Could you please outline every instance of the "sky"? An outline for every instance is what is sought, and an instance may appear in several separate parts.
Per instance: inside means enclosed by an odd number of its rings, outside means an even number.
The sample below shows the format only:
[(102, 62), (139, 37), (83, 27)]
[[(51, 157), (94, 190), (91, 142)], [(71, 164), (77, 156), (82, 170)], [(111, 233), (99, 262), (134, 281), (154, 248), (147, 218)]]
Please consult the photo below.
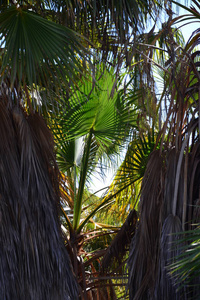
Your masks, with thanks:
[[(191, 35), (196, 29), (200, 28), (200, 19), (199, 21), (195, 20), (196, 21), (188, 24), (187, 24), (189, 21), (181, 23), (178, 23), (176, 26), (177, 28), (182, 25), (185, 25), (180, 28), (183, 34), (185, 41), (186, 42), (187, 42)], [(179, 8), (177, 12), (174, 17), (178, 16), (179, 15), (184, 15), (188, 14), (188, 11), (180, 7)], [(185, 1), (180, 1), (180, 3), (182, 3), (189, 8), (191, 4), (190, 5), (191, 1), (188, 1), (188, 4), (185, 4)]]

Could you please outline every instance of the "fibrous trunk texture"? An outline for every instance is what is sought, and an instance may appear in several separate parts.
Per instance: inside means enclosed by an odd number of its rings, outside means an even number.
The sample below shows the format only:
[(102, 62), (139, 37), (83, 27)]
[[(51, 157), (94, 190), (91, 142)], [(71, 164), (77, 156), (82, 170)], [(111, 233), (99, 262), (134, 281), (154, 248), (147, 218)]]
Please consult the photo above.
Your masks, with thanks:
[[(193, 279), (190, 286), (176, 281), (176, 274), (172, 275), (170, 271), (170, 266), (183, 251), (185, 245), (180, 239), (180, 233), (184, 230), (190, 229), (192, 224), (200, 222), (199, 208), (196, 207), (199, 200), (200, 182), (199, 170), (200, 160), (200, 142), (198, 141), (191, 149), (190, 153), (186, 153), (181, 157), (180, 153), (174, 149), (169, 149), (160, 155), (160, 150), (155, 150), (150, 157), (143, 180), (141, 192), (140, 205), (140, 214), (136, 233), (132, 241), (131, 246), (128, 263), (129, 271), (129, 288), (130, 300), (180, 300), (199, 299), (200, 291), (200, 280), (199, 276)], [(177, 167), (180, 161), (180, 169)], [(176, 195), (175, 188), (178, 188)], [(188, 164), (186, 164), (188, 155)]]
[(53, 147), (53, 140), (49, 130), (41, 116), (36, 113), (26, 114), (19, 106), (13, 105), (11, 101), (1, 97), (0, 102), (0, 226), (0, 300), (73, 300), (77, 299), (77, 292), (76, 283), (71, 268), (69, 259), (61, 238), (59, 221), (58, 216), (59, 196), (58, 189), (58, 172), (55, 161)]

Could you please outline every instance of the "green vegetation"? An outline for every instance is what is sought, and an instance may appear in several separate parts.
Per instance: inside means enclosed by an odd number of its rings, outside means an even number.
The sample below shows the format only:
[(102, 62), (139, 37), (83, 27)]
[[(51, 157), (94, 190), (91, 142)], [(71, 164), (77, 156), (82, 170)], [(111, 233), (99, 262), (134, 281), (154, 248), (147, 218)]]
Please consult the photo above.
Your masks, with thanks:
[[(123, 299), (138, 300), (157, 299), (191, 299), (199, 296), (200, 285), (199, 268), (199, 194), (200, 186), (199, 165), (200, 161), (199, 142), (200, 83), (199, 70), (199, 30), (195, 31), (186, 43), (180, 31), (174, 27), (182, 20), (187, 22), (200, 20), (200, 7), (197, 1), (193, 0), (190, 8), (170, 1), (101, 0), (29, 1), (0, 1), (0, 10), (0, 214), (1, 227), (0, 236), (1, 245), (0, 266), (0, 300), (29, 300)], [(99, 172), (104, 179), (106, 171), (114, 166), (116, 170), (113, 182), (100, 196), (91, 193), (90, 185)], [(178, 6), (185, 8), (189, 15), (175, 17), (174, 12)]]

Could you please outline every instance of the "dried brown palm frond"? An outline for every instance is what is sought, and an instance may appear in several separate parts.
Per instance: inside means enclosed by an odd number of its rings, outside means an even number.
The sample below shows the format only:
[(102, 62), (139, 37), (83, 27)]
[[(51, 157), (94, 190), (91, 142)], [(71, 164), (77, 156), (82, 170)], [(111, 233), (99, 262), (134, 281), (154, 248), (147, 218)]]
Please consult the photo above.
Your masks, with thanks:
[(163, 216), (164, 220), (168, 215), (172, 213), (172, 203), (171, 199), (173, 199), (174, 192), (174, 188), (175, 182), (170, 180), (171, 178), (175, 178), (176, 174), (176, 169), (178, 157), (178, 153), (176, 152), (175, 148), (173, 148), (167, 153), (166, 158), (166, 165), (165, 184), (164, 195), (163, 212)]
[(189, 181), (188, 202), (188, 220), (190, 220), (189, 226), (189, 229), (192, 229), (192, 224), (196, 224), (200, 222), (200, 208), (199, 210), (200, 203), (199, 199), (200, 195), (199, 196), (200, 191), (199, 186), (200, 188), (200, 173), (199, 175), (200, 169), (199, 170), (200, 162), (200, 145), (199, 141), (195, 143), (195, 144), (190, 155), (190, 162), (189, 175), (188, 175), (190, 179)]
[[(168, 271), (169, 264), (174, 262), (177, 255), (181, 255), (185, 245), (181, 242), (176, 243), (180, 238), (180, 232), (186, 228), (190, 228), (193, 221), (193, 216), (198, 219), (198, 210), (194, 205), (198, 202), (200, 186), (199, 177), (199, 150), (198, 127), (199, 119), (195, 119), (194, 114), (188, 122), (186, 117), (188, 106), (190, 110), (188, 97), (184, 103), (179, 94), (174, 105), (174, 117), (170, 125), (170, 130), (175, 133), (167, 147), (161, 152), (163, 161), (164, 172), (162, 172), (162, 185), (158, 179), (154, 189), (149, 189), (155, 181), (155, 176), (159, 175), (158, 170), (156, 171), (156, 164), (151, 164), (152, 170), (146, 170), (144, 178), (149, 178), (148, 188), (149, 197), (151, 201), (143, 206), (144, 196), (144, 180), (142, 185), (140, 215), (138, 229), (132, 243), (132, 248), (129, 259), (129, 269), (130, 299), (175, 299), (187, 299), (198, 295), (198, 288), (194, 287), (190, 288), (184, 282), (180, 284)], [(157, 196), (154, 191), (157, 188), (162, 196), (160, 199), (160, 211), (156, 210), (157, 202), (156, 203)], [(150, 263), (154, 264), (148, 274)], [(195, 279), (192, 281), (194, 285), (199, 281)], [(154, 235), (158, 236), (156, 240), (151, 239)], [(192, 104), (195, 107), (197, 103), (195, 100)], [(155, 170), (158, 174), (151, 176)], [(155, 261), (153, 254), (157, 254)], [(148, 231), (152, 232), (151, 236)], [(159, 222), (155, 223), (159, 218)]]
[(155, 150), (151, 155), (148, 162), (146, 171), (143, 179), (140, 203), (140, 212), (138, 228), (132, 242), (128, 263), (129, 271), (129, 283), (130, 299), (143, 299), (147, 300), (149, 295), (153, 296), (154, 288), (158, 273), (160, 246), (160, 239), (162, 227), (161, 219), (162, 213), (163, 192), (162, 189), (164, 183), (163, 176), (163, 159), (158, 150)]
[(12, 101), (7, 101), (6, 97), (0, 99), (0, 197), (1, 195), (0, 208), (1, 221), (0, 236), (1, 249), (0, 264), (1, 268), (0, 275), (0, 299), (17, 300), (29, 299), (32, 300), (46, 300), (44, 299), (60, 300), (77, 299), (77, 290), (75, 281), (68, 256), (61, 238), (58, 216), (59, 195), (58, 190), (58, 174), (54, 156), (53, 139), (41, 116), (34, 114), (28, 115), (18, 106), (12, 105)]
[[(176, 292), (177, 287), (171, 276), (170, 277), (166, 268), (173, 260), (179, 252), (179, 247), (174, 247), (174, 241), (177, 240), (178, 234), (182, 231), (182, 227), (181, 218), (183, 211), (183, 194), (184, 190), (183, 186), (184, 182), (182, 175), (179, 181), (178, 197), (176, 199), (176, 206), (173, 201), (175, 190), (175, 181), (179, 156), (175, 149), (170, 150), (166, 158), (166, 169), (164, 191), (163, 205), (162, 226), (162, 230), (160, 240), (160, 261), (158, 271), (158, 275), (155, 288), (154, 294), (156, 299), (160, 297), (165, 300), (170, 299), (179, 299), (181, 295)], [(174, 178), (174, 180), (170, 179)], [(182, 164), (183, 167), (183, 161)]]
[[(182, 253), (187, 245), (185, 244), (184, 239), (180, 234), (185, 228), (190, 228), (194, 222), (199, 222), (199, 208), (197, 205), (199, 202), (200, 178), (199, 174), (200, 152), (199, 142), (198, 138), (190, 148), (186, 146), (189, 137), (193, 130), (197, 130), (198, 124), (198, 120), (193, 120), (188, 126), (188, 135), (186, 139), (183, 139), (181, 151), (176, 151), (175, 147), (174, 149), (164, 151), (163, 161), (164, 165), (166, 159), (166, 162), (162, 185), (159, 185), (159, 181), (154, 185), (163, 189), (159, 192), (164, 195), (161, 199), (161, 210), (156, 212), (157, 198), (153, 188), (149, 193), (153, 198), (152, 202), (146, 203), (143, 207), (144, 195), (144, 190), (142, 189), (141, 197), (140, 218), (137, 231), (132, 243), (132, 248), (129, 259), (129, 269), (130, 299), (178, 299), (189, 299), (198, 295), (199, 289), (195, 286), (199, 279), (197, 278), (191, 278), (191, 282), (195, 285), (192, 287), (182, 282), (177, 282), (177, 271), (169, 274), (169, 265), (176, 261), (177, 256), (183, 257)], [(155, 245), (157, 248), (156, 259), (151, 270), (151, 275), (147, 274), (148, 268), (148, 261), (153, 262), (153, 256), (151, 250)], [(155, 178), (151, 175), (154, 171), (147, 170), (146, 176), (150, 180), (148, 188), (153, 184)], [(152, 242), (151, 237), (148, 233), (148, 229), (157, 235), (157, 239)], [(156, 226), (151, 220), (158, 219), (159, 215), (159, 222)], [(152, 209), (151, 204), (153, 205), (154, 209)]]
[(111, 265), (113, 268), (113, 262), (116, 261), (119, 266), (122, 264), (123, 257), (124, 257), (127, 251), (128, 246), (129, 246), (136, 229), (137, 217), (137, 212), (133, 209), (129, 214), (126, 220), (113, 240), (111, 244), (107, 249), (106, 252), (103, 257), (102, 262), (102, 268), (103, 272), (111, 268)]
[[(177, 198), (179, 202), (178, 206), (182, 209), (182, 219), (177, 217), (176, 223), (177, 227), (172, 229), (172, 227), (167, 229), (167, 235), (165, 239), (165, 245), (163, 245), (163, 253), (166, 254), (162, 258), (165, 263), (165, 271), (166, 275), (163, 293), (171, 299), (198, 299), (199, 295), (200, 280), (198, 271), (190, 274), (190, 268), (198, 269), (198, 262), (194, 262), (195, 255), (188, 250), (190, 248), (198, 252), (198, 242), (195, 250), (195, 243), (190, 245), (191, 241), (193, 241), (193, 237), (195, 234), (195, 229), (199, 221), (199, 189), (200, 191), (199, 163), (200, 153), (199, 140), (197, 139), (190, 148), (190, 152), (188, 153), (189, 150), (185, 151), (185, 158), (183, 162), (179, 184), (179, 192)], [(185, 205), (186, 207), (186, 212), (183, 219)], [(198, 119), (194, 122), (194, 126), (196, 122), (198, 127)], [(185, 179), (184, 173), (187, 175), (187, 182)], [(164, 222), (163, 229), (164, 231), (166, 226)], [(188, 155), (188, 164), (186, 164)], [(184, 203), (184, 199), (186, 199), (186, 203)], [(170, 262), (171, 267), (168, 266)], [(187, 231), (181, 231), (186, 229)], [(178, 279), (182, 278), (182, 280)]]
[[(167, 155), (167, 149), (161, 157), (158, 151), (153, 152), (150, 157), (145, 175), (142, 184), (140, 213), (138, 229), (132, 243), (132, 248), (130, 254), (128, 263), (129, 267), (129, 279), (130, 299), (170, 299), (180, 299), (182, 292), (175, 292), (178, 287), (172, 277), (168, 274), (167, 267), (173, 260), (176, 255), (180, 253), (180, 247), (174, 247), (173, 242), (177, 239), (178, 233), (182, 232), (182, 220), (184, 196), (184, 171), (185, 161), (183, 157), (172, 148)], [(178, 183), (178, 190), (175, 187), (175, 182)], [(174, 195), (177, 190), (177, 194), (174, 202)], [(180, 176), (179, 180), (175, 180), (176, 176)]]
[[(177, 239), (179, 234), (182, 230), (182, 226), (180, 218), (177, 215), (169, 214), (165, 220), (162, 228), (161, 243), (160, 261), (159, 272), (155, 289), (156, 300), (160, 297), (164, 300), (171, 299), (180, 299), (182, 293), (176, 292), (178, 287), (173, 279), (168, 273), (167, 267), (174, 259), (180, 252), (180, 246), (175, 247), (174, 243)], [(185, 299), (184, 294), (182, 299)]]
[[(185, 233), (179, 234), (186, 229), (191, 229), (193, 222), (199, 222), (199, 209), (196, 204), (199, 204), (200, 179), (199, 168), (199, 130), (200, 126), (199, 111), (200, 108), (199, 95), (199, 51), (194, 51), (199, 42), (199, 30), (197, 30), (188, 42), (184, 50), (174, 56), (170, 56), (171, 61), (175, 63), (168, 67), (169, 76), (165, 81), (165, 87), (168, 93), (165, 104), (165, 122), (161, 131), (162, 139), (160, 150), (163, 159), (162, 163), (164, 170), (161, 175), (158, 170), (156, 172), (156, 164), (151, 163), (151, 170), (146, 170), (142, 186), (140, 205), (140, 214), (137, 231), (132, 242), (132, 247), (129, 258), (129, 279), (130, 299), (158, 299), (171, 300), (199, 298), (199, 286), (194, 286), (199, 282), (199, 273), (194, 273), (198, 276), (197, 278), (191, 277), (191, 281), (192, 286), (188, 287), (185, 281), (181, 283), (176, 280), (178, 276), (173, 277), (169, 270), (169, 264), (175, 262), (177, 254), (185, 259), (184, 255), (188, 255), (182, 253), (187, 246), (188, 240), (183, 237)], [(153, 191), (160, 190), (160, 210), (158, 209), (158, 195)], [(144, 187), (148, 178), (148, 187), (145, 191)], [(159, 173), (162, 179), (155, 181)], [(199, 13), (196, 12), (194, 17), (199, 18)], [(169, 49), (174, 51), (172, 44)], [(178, 272), (179, 265), (177, 265), (177, 269), (175, 273)], [(144, 199), (144, 190), (146, 193)], [(147, 199), (150, 201), (143, 201)], [(151, 156), (149, 162), (151, 162)]]
[[(174, 243), (179, 239), (180, 232), (185, 228), (190, 227), (193, 221), (191, 218), (192, 214), (198, 219), (198, 210), (194, 205), (199, 197), (199, 190), (200, 186), (199, 177), (199, 144), (198, 140), (191, 148), (190, 153), (186, 145), (190, 135), (188, 134), (187, 138), (183, 140), (181, 151), (176, 151), (176, 149), (168, 150), (164, 150), (163, 161), (164, 172), (160, 173), (155, 169), (157, 164), (151, 164), (152, 171), (147, 169), (142, 185), (140, 215), (138, 229), (132, 243), (132, 248), (129, 259), (129, 269), (130, 299), (175, 299), (187, 299), (192, 295), (196, 295), (196, 288), (191, 291), (188, 287), (176, 282), (176, 278), (172, 277), (168, 270), (168, 266), (175, 261), (176, 256), (181, 254), (184, 245), (181, 243)], [(157, 202), (157, 196), (153, 190), (160, 189), (160, 195), (164, 194), (160, 199), (160, 210), (156, 210)], [(145, 176), (148, 184), (149, 202), (144, 202), (144, 186), (146, 185)], [(192, 126), (188, 126), (188, 132), (190, 133), (197, 128), (198, 120), (192, 122)], [(160, 181), (154, 182), (156, 175), (152, 176), (154, 170), (162, 180), (162, 185)], [(153, 265), (148, 274), (148, 267), (152, 263)], [(149, 189), (155, 183), (154, 189)], [(155, 235), (158, 239), (151, 239)], [(155, 260), (153, 254), (157, 255)], [(155, 220), (159, 220), (156, 225)], [(148, 231), (152, 232), (151, 236)], [(151, 156), (149, 161), (151, 163)]]

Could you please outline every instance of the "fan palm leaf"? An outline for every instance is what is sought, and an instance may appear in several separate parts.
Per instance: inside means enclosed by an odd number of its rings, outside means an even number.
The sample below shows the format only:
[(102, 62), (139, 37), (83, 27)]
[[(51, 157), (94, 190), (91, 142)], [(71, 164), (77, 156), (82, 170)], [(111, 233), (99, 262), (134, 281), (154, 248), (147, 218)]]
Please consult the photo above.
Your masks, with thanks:
[(74, 155), (68, 156), (66, 152), (68, 145), (75, 145), (77, 139), (83, 138), (83, 145), (80, 165), (78, 166), (75, 160), (70, 164), (80, 169), (79, 182), (77, 188), (77, 192), (74, 188), (74, 199), (75, 203), (74, 214), (74, 225), (77, 230), (79, 224), (82, 204), (82, 199), (86, 181), (94, 171), (99, 161), (105, 153), (109, 156), (115, 153), (128, 134), (131, 127), (134, 126), (135, 112), (131, 105), (122, 103), (122, 96), (121, 92), (113, 92), (113, 82), (112, 73), (106, 72), (102, 74), (100, 69), (100, 76), (96, 73), (97, 80), (94, 81), (92, 77), (75, 91), (73, 96), (68, 101), (70, 109), (59, 115), (58, 126), (54, 126), (54, 131), (57, 137), (59, 158), (58, 163), (66, 166), (66, 171), (68, 167), (65, 158), (70, 158), (75, 159)]
[(82, 70), (81, 62), (83, 47), (81, 44), (81, 37), (74, 32), (49, 20), (43, 18), (32, 11), (23, 9), (22, 7), (12, 6), (1, 12), (0, 19), (1, 48), (0, 53), (2, 58), (1, 67), (1, 73), (4, 78), (9, 77), (11, 82), (11, 87), (13, 87), (14, 82), (18, 81), (18, 90), (21, 85), (29, 85), (33, 88), (37, 88), (37, 85), (51, 87), (52, 83), (55, 86), (64, 81), (65, 82), (73, 77), (77, 72)]

